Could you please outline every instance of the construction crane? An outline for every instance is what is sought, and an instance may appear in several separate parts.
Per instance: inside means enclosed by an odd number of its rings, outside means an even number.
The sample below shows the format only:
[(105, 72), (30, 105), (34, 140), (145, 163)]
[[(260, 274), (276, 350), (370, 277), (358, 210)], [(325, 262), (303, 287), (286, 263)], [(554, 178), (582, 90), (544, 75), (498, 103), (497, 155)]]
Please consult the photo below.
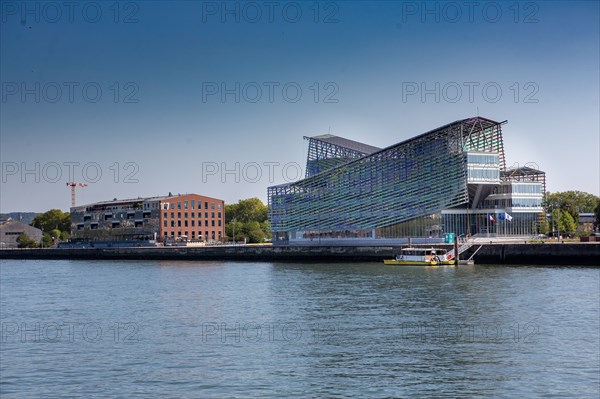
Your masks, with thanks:
[(75, 207), (76, 205), (76, 187), (87, 187), (88, 185), (84, 183), (71, 182), (67, 182), (66, 185), (71, 187), (71, 207)]

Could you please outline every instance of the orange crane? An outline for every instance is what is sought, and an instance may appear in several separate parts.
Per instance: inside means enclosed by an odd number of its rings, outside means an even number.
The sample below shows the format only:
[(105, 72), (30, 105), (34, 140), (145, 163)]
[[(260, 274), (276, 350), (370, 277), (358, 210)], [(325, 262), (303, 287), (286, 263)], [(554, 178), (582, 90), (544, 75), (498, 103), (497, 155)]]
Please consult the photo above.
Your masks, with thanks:
[(71, 207), (75, 207), (76, 205), (76, 187), (87, 187), (88, 185), (84, 183), (71, 182), (67, 182), (66, 185), (71, 187)]

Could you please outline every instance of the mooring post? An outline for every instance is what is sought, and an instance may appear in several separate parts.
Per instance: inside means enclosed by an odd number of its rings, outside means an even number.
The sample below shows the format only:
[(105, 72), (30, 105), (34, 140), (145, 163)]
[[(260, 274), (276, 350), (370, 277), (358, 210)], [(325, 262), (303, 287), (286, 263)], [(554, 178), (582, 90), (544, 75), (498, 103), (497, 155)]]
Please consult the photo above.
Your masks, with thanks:
[(457, 266), (459, 264), (459, 260), (458, 243), (458, 238), (456, 234), (454, 237), (454, 244), (455, 260)]

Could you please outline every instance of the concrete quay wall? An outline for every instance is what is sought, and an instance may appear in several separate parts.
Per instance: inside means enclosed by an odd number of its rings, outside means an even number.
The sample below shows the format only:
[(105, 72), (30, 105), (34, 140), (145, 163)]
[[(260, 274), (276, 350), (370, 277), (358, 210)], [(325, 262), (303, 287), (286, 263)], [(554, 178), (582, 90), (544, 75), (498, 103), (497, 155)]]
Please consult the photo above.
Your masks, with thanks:
[[(221, 247), (167, 247), (145, 248), (90, 248), (24, 249), (0, 249), (0, 259), (55, 259), (88, 260), (98, 259), (113, 260), (177, 260), (220, 261), (257, 261), (266, 262), (283, 261), (306, 262), (381, 262), (386, 258), (390, 258), (398, 251), (398, 247), (303, 246), (225, 246)], [(543, 265), (600, 266), (600, 243), (565, 243), (563, 244), (484, 244), (474, 257), (475, 264)], [(475, 245), (460, 257), (466, 260), (480, 245)]]

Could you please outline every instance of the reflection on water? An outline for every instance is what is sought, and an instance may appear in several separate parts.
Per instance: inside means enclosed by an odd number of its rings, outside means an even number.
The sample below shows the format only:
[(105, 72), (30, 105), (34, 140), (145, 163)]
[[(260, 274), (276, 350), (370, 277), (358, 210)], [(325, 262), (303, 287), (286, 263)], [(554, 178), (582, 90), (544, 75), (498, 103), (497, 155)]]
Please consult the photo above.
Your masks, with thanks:
[(0, 263), (2, 333), (0, 391), (3, 398), (56, 397), (289, 397), (359, 396), (364, 397), (554, 397), (597, 398), (599, 386), (599, 273), (598, 269), (482, 266), (438, 267), (396, 267), (377, 264), (316, 264), (140, 261), (135, 262), (75, 261), (4, 261)]

